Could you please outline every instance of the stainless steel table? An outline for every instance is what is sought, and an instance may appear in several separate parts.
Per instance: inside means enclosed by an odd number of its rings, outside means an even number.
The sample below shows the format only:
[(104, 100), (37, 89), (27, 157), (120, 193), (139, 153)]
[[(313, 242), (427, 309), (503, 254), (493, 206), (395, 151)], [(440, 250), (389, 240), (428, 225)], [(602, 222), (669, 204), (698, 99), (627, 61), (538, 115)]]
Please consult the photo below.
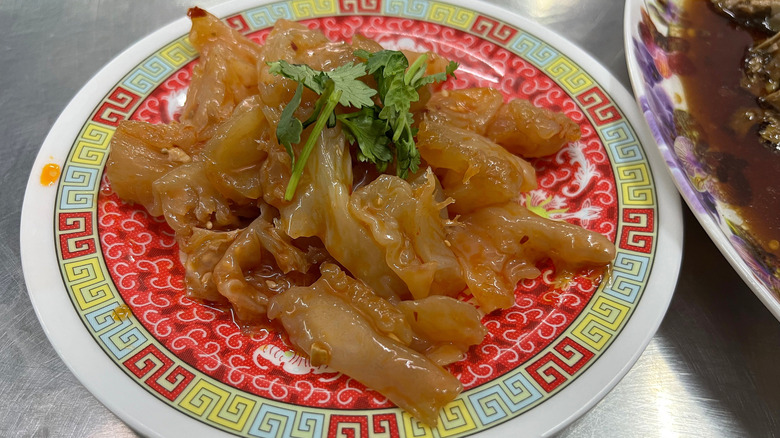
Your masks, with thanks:
[[(214, 1), (136, 2), (96, 0), (26, 1), (0, 0), (0, 174), (2, 178), (0, 231), (0, 436), (51, 437), (130, 437), (136, 434), (102, 405), (76, 380), (53, 350), (36, 319), (24, 285), (19, 256), (20, 215), (25, 184), (35, 156), (52, 123), (81, 86), (108, 61), (139, 38), (182, 15), (192, 3), (207, 7)], [(780, 325), (759, 302), (722, 257), (690, 213), (685, 209), (684, 262), (675, 296), (660, 329), (632, 370), (598, 405), (563, 431), (559, 436), (632, 436), (655, 437), (684, 436), (780, 436)], [(492, 0), (496, 3), (547, 25), (588, 51), (629, 88), (622, 38), (622, 2), (618, 0)]]

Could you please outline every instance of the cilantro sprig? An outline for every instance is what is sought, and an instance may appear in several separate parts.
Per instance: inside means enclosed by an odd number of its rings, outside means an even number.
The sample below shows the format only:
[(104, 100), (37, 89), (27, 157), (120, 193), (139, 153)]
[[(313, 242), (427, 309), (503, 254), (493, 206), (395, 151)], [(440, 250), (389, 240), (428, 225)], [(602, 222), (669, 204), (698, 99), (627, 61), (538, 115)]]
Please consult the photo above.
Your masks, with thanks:
[(398, 177), (407, 178), (409, 171), (416, 172), (420, 163), (420, 156), (414, 140), (417, 131), (412, 128), (413, 117), (410, 111), (411, 103), (419, 100), (418, 89), (431, 83), (443, 81), (449, 76), (454, 76), (454, 71), (459, 67), (456, 62), (450, 61), (444, 72), (425, 76), (427, 65), (427, 54), (420, 55), (411, 66), (403, 53), (399, 51), (385, 50), (373, 53), (358, 49), (354, 54), (365, 61), (368, 72), (373, 75), (377, 83), (378, 92), (382, 107), (378, 114), (378, 118), (386, 122), (388, 136), (395, 147), (396, 169)]
[[(400, 51), (384, 50), (373, 53), (359, 49), (354, 55), (366, 61), (359, 63), (349, 63), (329, 71), (318, 71), (305, 64), (291, 64), (283, 60), (268, 63), (270, 72), (299, 82), (294, 95), (282, 112), (277, 128), (277, 140), (286, 150), (292, 159), (292, 174), (285, 193), (285, 200), (291, 200), (302, 175), (305, 164), (314, 147), (317, 138), (325, 126), (332, 127), (339, 121), (348, 141), (358, 145), (358, 160), (374, 163), (380, 171), (385, 171), (395, 158), (397, 175), (405, 179), (409, 172), (416, 172), (421, 161), (414, 139), (416, 131), (412, 126), (411, 103), (419, 100), (418, 89), (431, 83), (443, 81), (449, 76), (453, 76), (458, 64), (451, 61), (444, 72), (425, 76), (427, 55), (422, 55), (410, 65), (405, 55)], [(300, 106), (304, 87), (320, 95), (308, 120), (300, 121), (294, 114)], [(294, 153), (293, 144), (300, 144), (302, 131), (312, 124), (314, 126), (298, 157)], [(373, 89), (358, 79), (369, 74), (376, 80), (377, 89)], [(338, 104), (345, 108), (354, 108), (359, 111), (334, 114)], [(374, 102), (375, 95), (380, 103)]]
[[(372, 97), (377, 92), (357, 79), (367, 74), (363, 65), (350, 63), (327, 72), (317, 71), (306, 65), (290, 64), (283, 60), (269, 63), (269, 72), (283, 76), (298, 82), (294, 96), (282, 111), (276, 132), (278, 141), (292, 158), (292, 174), (285, 192), (285, 200), (291, 200), (303, 173), (304, 168), (319, 135), (326, 125), (335, 125), (334, 111), (337, 105), (360, 107), (373, 105)], [(309, 118), (303, 122), (294, 116), (300, 105), (304, 86), (320, 95)], [(300, 143), (302, 131), (313, 123), (314, 127), (296, 160), (293, 144)]]

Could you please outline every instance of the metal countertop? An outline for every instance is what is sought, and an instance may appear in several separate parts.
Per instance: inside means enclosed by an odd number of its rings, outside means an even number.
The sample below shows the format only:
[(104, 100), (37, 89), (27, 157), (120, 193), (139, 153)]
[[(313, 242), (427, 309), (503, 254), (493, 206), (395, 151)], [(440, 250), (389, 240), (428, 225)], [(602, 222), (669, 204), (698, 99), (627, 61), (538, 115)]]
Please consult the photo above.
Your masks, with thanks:
[[(0, 0), (0, 123), (0, 173), (4, 190), (0, 191), (0, 399), (0, 436), (41, 437), (131, 437), (136, 434), (98, 401), (74, 377), (53, 350), (36, 317), (27, 294), (20, 263), (19, 235), (21, 207), (26, 183), (34, 159), (49, 129), (72, 97), (107, 62), (138, 39), (181, 16), (194, 3), (207, 8), (215, 1), (94, 1), (82, 0), (40, 1)], [(685, 236), (682, 268), (676, 292), (660, 329), (630, 372), (600, 403), (560, 433), (560, 437), (607, 436), (635, 436), (650, 437), (695, 436), (718, 437), (780, 435), (780, 325), (739, 278), (684, 205)], [(543, 23), (588, 51), (630, 90), (622, 38), (623, 4), (618, 0), (492, 0), (496, 4)]]

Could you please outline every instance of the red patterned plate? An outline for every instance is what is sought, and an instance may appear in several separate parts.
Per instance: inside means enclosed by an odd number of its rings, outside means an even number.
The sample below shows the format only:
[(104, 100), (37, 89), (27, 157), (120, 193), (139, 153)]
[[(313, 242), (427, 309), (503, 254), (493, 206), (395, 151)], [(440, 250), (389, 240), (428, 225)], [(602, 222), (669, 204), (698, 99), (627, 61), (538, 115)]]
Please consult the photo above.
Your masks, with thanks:
[[(507, 434), (519, 426), (533, 436), (553, 432), (591, 406), (630, 368), (659, 324), (672, 293), (679, 268), (681, 224), (678, 200), (665, 174), (653, 174), (656, 160), (641, 147), (647, 137), (628, 94), (599, 65), (547, 30), (499, 9), (476, 3), (468, 7), (417, 0), (348, 1), (290, 0), (273, 3), (238, 2), (214, 10), (231, 25), (262, 45), (274, 22), (282, 18), (300, 21), (334, 39), (348, 39), (359, 32), (390, 48), (433, 51), (461, 63), (459, 74), (446, 87), (488, 86), (566, 114), (580, 125), (583, 137), (554, 156), (534, 160), (540, 188), (525, 195), (524, 203), (542, 215), (574, 223), (607, 235), (619, 249), (611, 276), (605, 282), (580, 276), (565, 287), (552, 283), (553, 266), (544, 266), (541, 277), (519, 283), (514, 307), (485, 318), (489, 333), (484, 342), (448, 369), (464, 383), (465, 392), (442, 411), (437, 428), (428, 428), (361, 384), (329, 369), (314, 367), (273, 330), (246, 335), (234, 323), (229, 313), (190, 301), (184, 294), (183, 270), (171, 229), (164, 222), (114, 197), (102, 174), (109, 141), (119, 121), (131, 119), (165, 124), (179, 108), (197, 58), (185, 35), (190, 23), (183, 19), (148, 37), (115, 59), (74, 98), (45, 141), (28, 184), (22, 223), (23, 262), (30, 295), (47, 335), (67, 364), (91, 391), (135, 429), (152, 435), (227, 433), (242, 436), (466, 436), (480, 432)], [(58, 185), (43, 187), (39, 170), (50, 161), (62, 166)]]

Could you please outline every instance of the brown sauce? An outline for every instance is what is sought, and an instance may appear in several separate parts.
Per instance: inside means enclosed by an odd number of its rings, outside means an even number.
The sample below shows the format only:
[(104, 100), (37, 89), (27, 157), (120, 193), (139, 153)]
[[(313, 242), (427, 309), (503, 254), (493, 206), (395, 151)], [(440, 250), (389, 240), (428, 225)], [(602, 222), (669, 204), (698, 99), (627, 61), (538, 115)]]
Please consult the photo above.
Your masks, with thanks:
[(690, 112), (698, 123), (704, 146), (700, 152), (720, 183), (719, 187), (726, 201), (736, 206), (745, 221), (744, 225), (767, 252), (780, 256), (778, 241), (780, 237), (780, 153), (760, 143), (757, 124), (743, 134), (734, 129), (735, 114), (759, 109), (756, 98), (740, 86), (743, 60), (749, 48), (757, 41), (765, 39), (770, 35), (750, 31), (739, 27), (713, 9), (707, 0), (688, 0), (685, 5), (685, 31), (683, 36), (689, 57), (696, 69), (694, 74), (682, 76), (682, 80)]

